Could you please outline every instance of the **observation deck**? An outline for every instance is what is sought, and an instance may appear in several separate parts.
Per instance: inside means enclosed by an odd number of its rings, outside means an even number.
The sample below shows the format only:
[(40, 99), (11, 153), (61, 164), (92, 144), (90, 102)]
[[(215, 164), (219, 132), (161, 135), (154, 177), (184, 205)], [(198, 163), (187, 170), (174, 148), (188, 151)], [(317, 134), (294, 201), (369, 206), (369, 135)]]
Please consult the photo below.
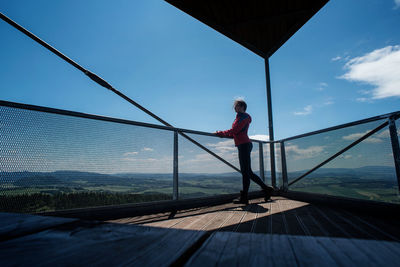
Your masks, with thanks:
[[(231, 204), (241, 186), (240, 173), (232, 173), (225, 170), (238, 170), (237, 163), (230, 155), (235, 148), (231, 139), (221, 139), (210, 133), (167, 127), (36, 106), (0, 101), (2, 150), (0, 185), (0, 266), (31, 265), (74, 265), (78, 264), (140, 266), (260, 265), (283, 266), (352, 266), (356, 265), (377, 266), (397, 266), (400, 259), (399, 197), (398, 154), (398, 112), (383, 115), (273, 142), (278, 151), (275, 160), (279, 169), (276, 191), (270, 201), (265, 202), (260, 191), (250, 188), (251, 205), (244, 206)], [(375, 153), (367, 156), (387, 165), (349, 169), (340, 167), (351, 160), (339, 157), (359, 146), (371, 146)], [(256, 151), (252, 156), (253, 168), (268, 184), (270, 175), (268, 147), (271, 142), (252, 140)], [(316, 153), (309, 162), (298, 155), (299, 151), (309, 151), (310, 137), (314, 147), (323, 141), (325, 153)], [(161, 166), (173, 172), (169, 174), (142, 173)], [(127, 169), (143, 171), (140, 173), (120, 173)], [(216, 173), (204, 173), (205, 165)], [(357, 136), (356, 140), (348, 140), (342, 136)], [(292, 170), (299, 165), (307, 169), (300, 171)], [(327, 164), (334, 164), (335, 168), (321, 168)], [(192, 174), (182, 171), (192, 169)], [(375, 137), (372, 143), (365, 141)], [(381, 140), (376, 148), (376, 139)]]
[(266, 203), (263, 198), (255, 198), (246, 206), (228, 203), (219, 205), (115, 219), (106, 221), (95, 221), (5, 213), (0, 213), (1, 223), (0, 262), (2, 266), (39, 265), (46, 266), (55, 265), (68, 266), (78, 264), (96, 266), (113, 265), (136, 266), (209, 266), (214, 265), (257, 266), (261, 265), (280, 266), (397, 266), (400, 259), (400, 232), (397, 216), (393, 217), (378, 216), (372, 213), (361, 213), (319, 204), (312, 204), (279, 196), (274, 196)]
[[(400, 261), (399, 195), (400, 187), (399, 111), (276, 141), (250, 140), (254, 143), (253, 168), (262, 179), (276, 189), (274, 196), (267, 202), (252, 188), (250, 204), (245, 206), (231, 204), (241, 186), (238, 163), (232, 155), (235, 148), (231, 139), (220, 139), (210, 133), (157, 125), (43, 107), (0, 101), (0, 266), (64, 266), (79, 265), (102, 266), (202, 266), (206, 265), (279, 266), (398, 266)], [(324, 0), (260, 1), (252, 3), (237, 1), (166, 1), (220, 32), (265, 59), (268, 97), (271, 101), (268, 58), (328, 1)], [(80, 70), (97, 83), (111, 90), (160, 121), (164, 121), (114, 89), (108, 83), (63, 55), (1, 14), (2, 18)], [(272, 109), (268, 102), (270, 136), (273, 136)]]
[[(265, 265), (278, 266), (352, 266), (356, 265), (377, 266), (397, 266), (400, 259), (399, 196), (396, 154), (399, 111), (274, 142), (277, 148), (278, 186), (270, 201), (265, 202), (260, 191), (251, 188), (249, 206), (231, 204), (240, 188), (240, 173), (222, 172), (218, 168), (237, 169), (237, 162), (227, 156), (234, 148), (232, 140), (219, 138), (212, 134), (98, 116), (36, 106), (0, 101), (2, 148), (0, 195), (0, 266), (31, 265), (77, 265), (75, 264), (141, 266)], [(351, 160), (339, 156), (361, 146), (373, 146), (374, 154), (367, 156), (389, 165), (385, 167), (370, 166), (350, 169), (339, 168)], [(252, 140), (256, 151), (252, 156), (253, 168), (268, 184), (270, 175), (268, 152), (269, 142)], [(117, 167), (146, 170), (156, 168), (155, 161), (171, 170), (172, 174), (136, 173), (109, 173)], [(307, 151), (310, 137), (313, 145), (324, 142), (325, 153), (315, 154), (312, 161), (306, 161), (298, 155), (298, 151)], [(189, 173), (179, 171), (195, 167), (196, 159), (200, 159), (200, 171), (206, 168), (220, 171), (213, 174), (198, 173), (199, 167)], [(161, 158), (139, 158), (138, 154), (152, 153), (156, 151)], [(300, 171), (292, 170), (299, 164), (307, 169)], [(357, 136), (357, 140), (347, 140), (342, 136)], [(327, 133), (333, 146), (328, 150)], [(334, 164), (335, 168), (322, 168), (327, 164)], [(75, 171), (65, 170), (66, 166), (73, 167)], [(365, 141), (369, 138), (375, 138), (373, 143)], [(379, 147), (374, 146), (379, 137)], [(210, 157), (204, 157), (206, 151)]]

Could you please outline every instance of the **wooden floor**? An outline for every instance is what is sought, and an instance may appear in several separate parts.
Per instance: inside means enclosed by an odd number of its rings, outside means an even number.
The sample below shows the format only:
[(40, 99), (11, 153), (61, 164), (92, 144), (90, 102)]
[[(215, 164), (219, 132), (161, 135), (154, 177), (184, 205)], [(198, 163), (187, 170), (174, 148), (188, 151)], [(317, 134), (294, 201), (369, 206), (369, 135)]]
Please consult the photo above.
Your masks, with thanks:
[(371, 214), (356, 214), (343, 210), (324, 207), (274, 196), (272, 201), (266, 203), (261, 199), (252, 200), (250, 205), (242, 206), (230, 204), (182, 211), (175, 213), (167, 213), (121, 219), (106, 222), (6, 213), (0, 213), (0, 266), (163, 266), (264, 266), (398, 266), (400, 261), (400, 235), (399, 222), (389, 219), (377, 218)]
[(133, 224), (166, 228), (208, 231), (226, 231), (248, 233), (279, 234), (311, 236), (340, 237), (395, 241), (400, 243), (400, 223), (396, 220), (377, 218), (373, 215), (357, 214), (341, 209), (334, 209), (323, 206), (318, 206), (281, 197), (273, 197), (269, 202), (259, 199), (251, 200), (249, 206), (231, 204), (180, 211), (176, 213), (166, 213), (113, 220), (108, 222), (127, 224)]

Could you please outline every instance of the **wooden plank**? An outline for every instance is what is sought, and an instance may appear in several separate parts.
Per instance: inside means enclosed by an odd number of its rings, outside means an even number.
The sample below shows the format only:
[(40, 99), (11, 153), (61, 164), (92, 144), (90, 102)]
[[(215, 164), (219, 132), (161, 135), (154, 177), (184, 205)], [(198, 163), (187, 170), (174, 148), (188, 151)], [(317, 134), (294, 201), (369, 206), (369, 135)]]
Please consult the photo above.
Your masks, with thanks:
[(317, 243), (322, 249), (326, 250), (329, 254), (335, 261), (337, 266), (356, 266), (355, 263), (361, 263), (361, 266), (368, 266), (369, 264), (367, 258), (359, 251), (352, 249), (345, 249), (335, 242), (334, 242), (337, 238), (333, 239), (329, 237), (320, 237), (315, 239)]
[[(286, 250), (286, 245), (289, 245), (286, 237), (278, 235), (249, 234), (229, 232), (215, 232), (189, 260), (185, 266), (214, 266), (218, 265), (223, 266), (296, 266), (296, 260), (291, 250), (291, 249)], [(284, 249), (285, 253), (281, 253)]]
[(225, 227), (226, 229), (227, 224), (232, 217), (235, 213), (235, 210), (231, 210), (227, 211), (222, 211), (218, 212), (217, 216), (214, 217), (213, 220), (208, 223), (203, 229), (203, 230), (212, 231), (216, 231), (216, 230), (220, 231), (224, 231)]
[(351, 226), (354, 230), (352, 232), (356, 231), (360, 234), (358, 238), (373, 239), (380, 239), (381, 234), (377, 233), (375, 233), (374, 229), (369, 229), (371, 228), (366, 229), (366, 226), (362, 224), (361, 225), (359, 221), (352, 219), (354, 218), (348, 218), (348, 215), (346, 215), (336, 210), (332, 209), (328, 209), (331, 213), (339, 219), (345, 222), (349, 225), (349, 230)]
[(220, 227), (219, 230), (222, 231), (236, 231), (239, 227), (239, 226), (247, 212), (250, 208), (252, 206), (248, 205), (244, 206), (240, 205), (241, 206), (238, 206), (234, 209), (230, 210), (226, 215), (226, 219)]
[(360, 224), (364, 225), (368, 231), (372, 232), (378, 239), (388, 240), (400, 242), (400, 231), (398, 226), (394, 227), (390, 227), (387, 222), (391, 222), (386, 220), (384, 224), (380, 218), (369, 217), (349, 212), (341, 208), (341, 212), (351, 219), (352, 221), (356, 221)]
[(335, 266), (339, 265), (335, 261), (330, 255), (332, 250), (328, 251), (324, 250), (318, 243), (314, 237), (304, 236), (290, 236), (288, 238), (291, 245), (299, 266)]
[(279, 203), (281, 199), (277, 198), (274, 202), (271, 203), (271, 216), (270, 214), (271, 220), (271, 234), (287, 234), (287, 224), (285, 216), (283, 212), (283, 209), (282, 211)]
[[(223, 217), (228, 215), (230, 210), (234, 209), (236, 207), (231, 203), (227, 204), (213, 207), (210, 207), (201, 211), (194, 215), (193, 219), (182, 227), (181, 229), (203, 230), (207, 228), (208, 226), (212, 224), (213, 220), (219, 215), (223, 218)], [(215, 225), (215, 229), (219, 229), (223, 224), (223, 221), (219, 226)]]
[(191, 222), (192, 223), (187, 224), (182, 228), (181, 229), (201, 230), (203, 230), (206, 225), (210, 222), (210, 220), (216, 216), (216, 212), (212, 212), (204, 214), (196, 215)]
[(325, 229), (319, 221), (315, 218), (313, 214), (311, 205), (308, 205), (304, 211), (305, 211), (305, 213), (302, 217), (311, 236), (328, 236), (329, 234), (327, 230), (325, 230)]
[(114, 223), (131, 224), (142, 224), (152, 222), (159, 221), (163, 220), (168, 219), (171, 214), (171, 212), (166, 212), (168, 213), (162, 213), (147, 215), (137, 216), (133, 217), (129, 217), (112, 220), (107, 220), (106, 222)]
[[(400, 258), (400, 243), (396, 242), (384, 241), (367, 240), (363, 239), (343, 238), (330, 238), (336, 245), (339, 248), (350, 256), (353, 261), (354, 265), (352, 266), (398, 266)], [(377, 246), (378, 241), (381, 245)]]
[[(271, 255), (268, 256), (272, 258), (272, 266), (297, 266), (298, 262), (289, 241), (289, 236), (285, 235), (271, 235), (271, 239), (264, 238), (260, 234), (258, 242), (263, 243), (267, 242), (271, 249)], [(260, 257), (266, 257), (262, 256), (264, 252), (261, 250), (256, 253), (260, 254)]]
[(61, 218), (45, 216), (36, 216), (27, 214), (9, 213), (0, 213), (0, 240), (5, 240), (16, 237), (40, 231), (63, 224), (73, 222), (79, 219)]
[(327, 207), (322, 207), (324, 208), (320, 208), (320, 211), (324, 213), (326, 218), (330, 218), (328, 219), (337, 227), (341, 229), (341, 231), (346, 233), (349, 237), (354, 238), (358, 238), (369, 239), (373, 238), (373, 236), (367, 232), (365, 231), (357, 225), (346, 218), (342, 216), (334, 210)]
[(297, 213), (297, 209), (299, 209), (303, 206), (305, 205), (305, 204), (287, 199), (279, 201), (279, 204), (281, 208), (284, 212), (287, 224), (287, 233), (293, 235), (305, 235), (307, 230), (305, 228), (302, 221), (301, 220), (298, 216)]
[[(215, 232), (207, 240), (188, 261), (185, 266), (279, 266), (383, 266), (388, 267), (393, 266), (397, 266), (400, 259), (400, 243), (396, 242), (354, 239), (302, 236), (280, 235), (270, 235), (245, 233), (223, 232)], [(361, 247), (368, 247), (368, 253), (359, 249)], [(374, 248), (379, 248), (374, 252), (370, 250)]]
[(168, 219), (170, 218), (165, 218), (165, 220), (158, 220), (153, 222), (142, 224), (145, 226), (159, 227), (166, 228), (170, 228), (177, 224), (183, 220), (185, 220), (185, 218), (183, 217), (177, 217), (179, 218), (174, 218)]
[(270, 217), (270, 202), (266, 203), (261, 203), (259, 204), (262, 208), (259, 209), (256, 223), (253, 229), (252, 229), (254, 233), (264, 233), (262, 234), (268, 233), (269, 226), (268, 228)]
[(18, 265), (41, 266), (48, 266), (61, 265), (66, 266), (75, 265), (100, 266), (166, 266), (173, 263), (205, 234), (205, 232), (180, 230), (117, 224), (88, 224), (76, 225), (72, 227), (61, 227), (6, 241), (0, 243), (0, 266)]
[(327, 233), (328, 236), (335, 237), (344, 237), (351, 238), (351, 236), (340, 224), (336, 224), (335, 222), (331, 220), (329, 216), (327, 216), (325, 212), (322, 211), (322, 209), (314, 205), (313, 204), (310, 210), (310, 211), (312, 215), (322, 226)]
[(257, 217), (257, 215), (260, 209), (260, 204), (254, 201), (248, 206), (247, 212), (244, 212), (244, 215), (236, 228), (236, 232), (252, 232), (256, 223)]
[[(202, 230), (205, 228), (205, 224), (208, 224), (209, 222), (204, 220), (204, 217), (215, 218), (215, 213), (226, 213), (227, 209), (228, 211), (233, 207), (232, 203), (212, 207), (208, 207), (197, 211), (195, 212), (186, 212), (184, 213), (186, 217), (188, 217), (186, 220), (182, 221), (176, 225), (174, 225), (174, 228), (185, 229), (195, 229), (194, 225), (198, 225), (197, 229)], [(208, 213), (212, 213), (213, 214), (209, 217), (204, 215), (210, 214)], [(199, 225), (199, 224), (203, 223), (203, 225)]]

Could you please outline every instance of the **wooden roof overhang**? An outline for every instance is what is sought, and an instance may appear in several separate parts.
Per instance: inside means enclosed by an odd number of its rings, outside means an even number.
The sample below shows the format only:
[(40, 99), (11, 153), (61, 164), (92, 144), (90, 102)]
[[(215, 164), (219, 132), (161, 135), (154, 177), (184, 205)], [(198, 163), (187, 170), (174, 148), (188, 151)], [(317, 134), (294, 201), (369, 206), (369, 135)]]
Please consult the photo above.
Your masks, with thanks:
[(167, 0), (165, 1), (202, 22), (262, 57), (268, 59), (275, 52), (296, 32), (314, 15), (330, 0)]

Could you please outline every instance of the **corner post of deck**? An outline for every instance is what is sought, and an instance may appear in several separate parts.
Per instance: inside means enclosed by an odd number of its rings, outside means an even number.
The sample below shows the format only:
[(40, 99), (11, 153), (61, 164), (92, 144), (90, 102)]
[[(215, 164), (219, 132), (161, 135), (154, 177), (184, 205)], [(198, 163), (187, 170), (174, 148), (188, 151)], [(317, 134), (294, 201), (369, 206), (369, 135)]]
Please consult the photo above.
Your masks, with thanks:
[(276, 188), (276, 181), (275, 160), (275, 151), (274, 147), (275, 145), (273, 141), (274, 141), (273, 118), (272, 113), (272, 106), (271, 91), (270, 76), (269, 59), (265, 57), (265, 61), (266, 83), (267, 99), (268, 113), (268, 119), (269, 137), (269, 141), (271, 141), (270, 146), (270, 153), (271, 175), (271, 181), (272, 187)]
[(264, 168), (264, 164), (263, 149), (263, 144), (262, 142), (258, 142), (259, 146), (259, 162), (260, 176), (262, 180), (263, 181), (265, 182)]
[(177, 200), (179, 199), (178, 182), (178, 132), (176, 129), (174, 132), (173, 157), (173, 200)]
[(393, 154), (394, 161), (397, 179), (398, 183), (398, 188), (400, 192), (400, 154), (399, 141), (397, 131), (396, 122), (396, 118), (394, 117), (390, 117), (389, 120), (389, 128), (391, 141)]
[(281, 156), (282, 174), (283, 186), (282, 188), (284, 192), (287, 192), (288, 190), (288, 179), (287, 170), (286, 157), (284, 141), (281, 141), (280, 144)]

